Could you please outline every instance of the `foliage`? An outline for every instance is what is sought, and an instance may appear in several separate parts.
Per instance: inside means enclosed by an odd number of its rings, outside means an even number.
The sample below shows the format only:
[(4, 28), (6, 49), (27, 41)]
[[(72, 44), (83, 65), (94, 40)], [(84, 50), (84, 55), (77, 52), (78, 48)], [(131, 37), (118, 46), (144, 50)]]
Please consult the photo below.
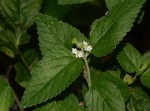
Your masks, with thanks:
[[(24, 1), (20, 0), (0, 0), (0, 55), (3, 54), (11, 60), (6, 63), (8, 69), (3, 76), (9, 81), (15, 81), (20, 86), (25, 89), (24, 93), (21, 96), (21, 102), (19, 102), (16, 94), (14, 94), (16, 103), (20, 111), (22, 111), (29, 107), (30, 107), (35, 111), (101, 111), (150, 111), (150, 99), (147, 91), (150, 86), (150, 53), (148, 52), (143, 54), (130, 43), (123, 41), (125, 36), (127, 36), (138, 19), (140, 12), (144, 13), (142, 8), (146, 1), (144, 0), (105, 0), (108, 11), (104, 16), (95, 19), (86, 33), (70, 23), (65, 19), (66, 15), (72, 12), (77, 4), (82, 7), (85, 4), (89, 4), (95, 6), (95, 7), (102, 3), (95, 0), (60, 0), (56, 1), (52, 0), (28, 0)], [(7, 111), (12, 106), (14, 101), (12, 88), (4, 80), (0, 75), (0, 110)], [(115, 57), (115, 63), (110, 67), (105, 67), (105, 65), (109, 66), (109, 61), (99, 62), (108, 56), (111, 63)], [(15, 77), (11, 76), (15, 73)]]

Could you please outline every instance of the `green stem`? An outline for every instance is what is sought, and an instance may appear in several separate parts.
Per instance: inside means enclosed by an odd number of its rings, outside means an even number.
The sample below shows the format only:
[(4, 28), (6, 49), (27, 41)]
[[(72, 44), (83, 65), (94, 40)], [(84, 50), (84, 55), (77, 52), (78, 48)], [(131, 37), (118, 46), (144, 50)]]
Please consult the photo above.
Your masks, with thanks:
[(85, 65), (86, 72), (85, 70), (87, 78), (85, 78), (88, 84), (90, 90), (91, 84), (91, 78), (90, 71), (88, 63), (87, 56), (88, 55), (84, 54), (83, 58)]

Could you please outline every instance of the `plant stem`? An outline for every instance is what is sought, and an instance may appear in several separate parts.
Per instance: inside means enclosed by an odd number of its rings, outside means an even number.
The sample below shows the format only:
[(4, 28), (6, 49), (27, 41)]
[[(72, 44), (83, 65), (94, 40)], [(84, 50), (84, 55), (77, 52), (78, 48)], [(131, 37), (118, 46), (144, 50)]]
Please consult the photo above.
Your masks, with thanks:
[(88, 84), (90, 90), (91, 84), (91, 78), (90, 71), (87, 58), (86, 54), (84, 54), (83, 59), (85, 64), (86, 74), (87, 77), (85, 78)]
[(20, 102), (18, 98), (14, 92), (14, 94), (15, 100), (18, 107), (20, 111), (24, 111), (24, 109), (20, 106)]

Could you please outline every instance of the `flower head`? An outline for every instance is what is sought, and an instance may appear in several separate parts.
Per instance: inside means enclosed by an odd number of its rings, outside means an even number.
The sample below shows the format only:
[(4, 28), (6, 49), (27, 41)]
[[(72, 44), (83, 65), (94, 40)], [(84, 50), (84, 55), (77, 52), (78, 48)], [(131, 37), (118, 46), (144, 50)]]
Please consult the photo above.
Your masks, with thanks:
[(83, 52), (76, 49), (77, 48), (72, 48), (72, 53), (75, 54), (76, 57), (78, 58), (82, 58), (83, 56)]

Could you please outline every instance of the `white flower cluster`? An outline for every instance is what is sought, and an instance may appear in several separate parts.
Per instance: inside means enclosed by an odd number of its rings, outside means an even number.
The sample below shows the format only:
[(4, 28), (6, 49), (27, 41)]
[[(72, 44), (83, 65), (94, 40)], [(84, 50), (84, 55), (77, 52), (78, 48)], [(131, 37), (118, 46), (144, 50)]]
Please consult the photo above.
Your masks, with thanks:
[[(81, 51), (76, 49), (77, 48), (72, 48), (72, 53), (76, 55), (77, 58), (82, 58), (84, 54), (85, 53)], [(92, 48), (90, 44), (89, 46), (88, 43), (84, 41), (83, 41), (82, 45), (83, 43), (83, 47), (84, 51), (89, 52), (91, 52)]]

